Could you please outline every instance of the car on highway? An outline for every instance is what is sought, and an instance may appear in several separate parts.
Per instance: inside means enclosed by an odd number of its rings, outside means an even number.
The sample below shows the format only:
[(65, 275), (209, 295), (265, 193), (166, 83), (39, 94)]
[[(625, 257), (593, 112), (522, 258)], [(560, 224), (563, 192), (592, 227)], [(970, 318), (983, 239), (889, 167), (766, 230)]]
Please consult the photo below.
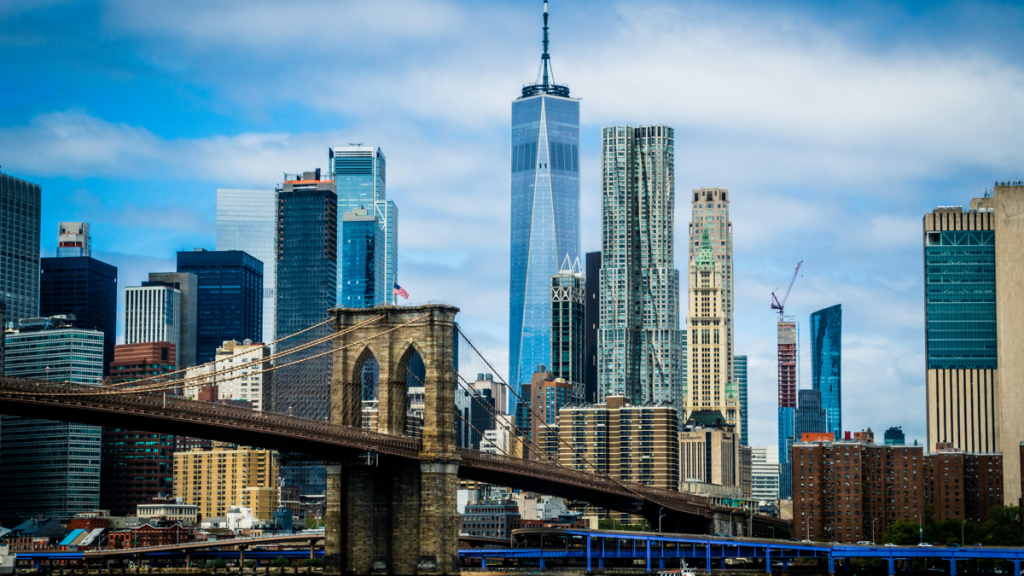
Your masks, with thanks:
[(933, 545), (929, 543), (922, 542), (917, 545), (920, 547), (933, 547)]
[(887, 543), (883, 546), (890, 547), (895, 547), (899, 545), (892, 543), (891, 543)]

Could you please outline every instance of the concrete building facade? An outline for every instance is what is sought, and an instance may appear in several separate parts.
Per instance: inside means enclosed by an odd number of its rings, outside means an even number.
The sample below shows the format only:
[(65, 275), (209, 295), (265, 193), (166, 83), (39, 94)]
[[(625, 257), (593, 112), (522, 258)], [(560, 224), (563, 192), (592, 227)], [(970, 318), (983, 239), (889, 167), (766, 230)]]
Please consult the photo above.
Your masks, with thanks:
[(138, 287), (128, 287), (125, 292), (125, 324), (124, 339), (126, 344), (161, 342), (168, 342), (175, 345), (175, 365), (180, 366), (182, 361), (180, 342), (181, 332), (180, 328), (181, 316), (181, 290), (162, 285), (144, 286)]
[[(174, 453), (174, 496), (187, 504), (198, 506), (201, 518), (224, 517), (231, 506), (241, 506), (247, 489), (254, 488), (273, 488), (272, 493), (276, 494), (278, 475), (277, 453), (273, 451), (215, 443), (212, 449), (202, 449)], [(267, 503), (271, 515), (261, 520), (272, 520), (272, 511), (276, 508), (276, 501)]]
[[(240, 343), (233, 340), (223, 342), (216, 350), (214, 363), (189, 369), (186, 373), (186, 378), (200, 378), (184, 389), (184, 395), (189, 398), (198, 398), (200, 389), (205, 386), (216, 386), (218, 400), (241, 400), (251, 403), (253, 410), (263, 410), (272, 394), (273, 372), (267, 371), (272, 366), (269, 360), (260, 361), (272, 355), (270, 349), (262, 343), (252, 343), (249, 339)], [(202, 377), (209, 374), (216, 374), (216, 376)]]
[(752, 447), (752, 497), (757, 500), (771, 502), (779, 499), (779, 455), (778, 446), (774, 445)]

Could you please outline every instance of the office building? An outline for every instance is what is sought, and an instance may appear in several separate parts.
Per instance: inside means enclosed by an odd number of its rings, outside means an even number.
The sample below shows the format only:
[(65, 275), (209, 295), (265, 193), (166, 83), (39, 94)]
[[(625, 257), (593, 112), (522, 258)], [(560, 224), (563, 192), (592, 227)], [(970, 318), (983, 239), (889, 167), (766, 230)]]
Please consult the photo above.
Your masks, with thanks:
[(779, 450), (777, 445), (751, 447), (752, 455), (752, 496), (755, 500), (772, 502), (779, 499)]
[(40, 258), (40, 280), (39, 315), (45, 317), (60, 315), (75, 315), (75, 327), (98, 330), (104, 333), (104, 376), (108, 375), (109, 365), (113, 360), (116, 337), (117, 279), (117, 268), (90, 257), (89, 224), (80, 222), (61, 222), (59, 226), (57, 258)]
[(14, 177), (0, 172), (0, 300), (6, 304), (6, 322), (16, 325), (19, 319), (37, 317), (39, 311), (39, 275), (41, 186)]
[(479, 391), (488, 390), (491, 397), (494, 398), (496, 411), (497, 409), (498, 414), (507, 415), (509, 408), (508, 390), (506, 386), (499, 381), (493, 380), (493, 374), (487, 373), (478, 373), (475, 380), (471, 385), (471, 389)]
[[(99, 508), (101, 429), (97, 426), (4, 415), (0, 420), (4, 439), (0, 446), (0, 488), (0, 521), (12, 524), (25, 518), (41, 516), (69, 520), (73, 515)], [(34, 378), (92, 386), (99, 386), (103, 377), (103, 332), (75, 328), (71, 317), (24, 318), (19, 321), (19, 330), (5, 334), (6, 345), (5, 372), (7, 376)]]
[(89, 224), (85, 222), (59, 222), (57, 257), (87, 257), (91, 255), (90, 248), (90, 239)]
[(186, 374), (186, 379), (197, 378), (184, 389), (184, 397), (195, 399), (199, 397), (201, 388), (212, 386), (217, 388), (217, 401), (232, 400), (241, 400), (249, 403), (254, 410), (263, 410), (271, 394), (274, 373), (269, 371), (261, 372), (271, 368), (271, 362), (268, 358), (271, 354), (270, 348), (261, 343), (254, 343), (250, 340), (245, 340), (240, 343), (233, 340), (223, 341), (221, 348), (217, 348), (214, 361), (207, 365), (190, 368)]
[(886, 430), (883, 436), (885, 445), (902, 445), (906, 444), (904, 431), (902, 431), (902, 427), (891, 427)]
[[(170, 494), (173, 487), (173, 454), (175, 446), (175, 436), (128, 429), (107, 427), (102, 429), (102, 444), (100, 498), (100, 507), (110, 511), (115, 517), (134, 514), (138, 506)], [(150, 378), (175, 371), (174, 359), (175, 355), (174, 345), (167, 342), (116, 345), (110, 368), (110, 383), (117, 384)]]
[(509, 381), (514, 387), (529, 382), (536, 365), (551, 365), (550, 279), (567, 256), (571, 263), (580, 257), (579, 174), (579, 99), (571, 98), (568, 87), (555, 82), (548, 52), (548, 16), (545, 10), (540, 74), (536, 81), (523, 87), (520, 97), (512, 102), (511, 153), (511, 185), (509, 351)]
[(161, 273), (150, 273), (147, 281), (141, 284), (146, 287), (164, 286), (180, 291), (180, 306), (178, 315), (179, 337), (176, 347), (180, 368), (186, 368), (196, 365), (198, 322), (198, 278), (195, 274), (187, 272), (165, 272)]
[[(681, 411), (684, 406), (682, 368), (684, 343), (679, 325), (679, 272), (674, 267), (674, 130), (662, 125), (637, 127), (619, 126), (603, 128), (602, 221), (601, 316), (599, 338), (599, 400), (611, 395), (624, 395), (634, 403), (667, 402)], [(731, 356), (725, 364), (731, 367)]]
[(1018, 445), (1024, 438), (1024, 421), (1019, 416), (1019, 407), (1024, 401), (1024, 394), (1018, 384), (1024, 374), (1024, 360), (1020, 359), (1021, 327), (1024, 323), (1024, 308), (1019, 305), (1018, 287), (1024, 280), (1017, 256), (1024, 244), (1024, 234), (1017, 227), (1015, 217), (1024, 210), (1024, 185), (1019, 182), (998, 182), (992, 191), (971, 200), (968, 211), (958, 207), (941, 207), (924, 216), (925, 299), (926, 309), (926, 393), (928, 409), (928, 448), (933, 451), (941, 443), (972, 452), (1001, 452), (1004, 459), (1004, 503), (1016, 505), (1022, 495)]
[(277, 283), (277, 248), (276, 243), (278, 202), (275, 189), (217, 189), (217, 226), (216, 251), (238, 250), (246, 253), (263, 263), (263, 304), (262, 335), (254, 340), (268, 343), (275, 342), (275, 294)]
[(690, 260), (689, 281), (689, 312), (687, 318), (687, 353), (693, 358), (688, 367), (687, 399), (687, 417), (694, 412), (719, 412), (739, 435), (741, 431), (739, 392), (733, 380), (732, 367), (733, 357), (728, 345), (728, 328), (724, 302), (723, 273), (713, 249), (709, 228), (705, 227), (702, 232), (701, 248), (695, 257)]
[(815, 312), (810, 315), (812, 382), (812, 388), (821, 392), (822, 406), (828, 414), (828, 430), (837, 438), (842, 436), (841, 372), (842, 312), (841, 305), (838, 304)]
[(127, 287), (125, 293), (125, 326), (124, 339), (126, 344), (161, 342), (167, 342), (175, 345), (176, 349), (175, 365), (179, 366), (182, 360), (179, 348), (181, 332), (180, 328), (182, 303), (180, 290), (152, 282), (146, 282), (140, 287)]
[(341, 227), (339, 231), (341, 257), (338, 263), (341, 267), (340, 275), (343, 279), (340, 285), (339, 307), (347, 308), (368, 308), (388, 303), (392, 290), (385, 282), (386, 270), (385, 253), (381, 247), (386, 241), (386, 232), (373, 209), (360, 208), (342, 214)]
[(631, 405), (625, 397), (614, 396), (599, 404), (576, 404), (564, 407), (558, 411), (557, 429), (551, 432), (560, 432), (565, 442), (558, 446), (558, 461), (561, 466), (607, 474), (612, 478), (677, 491), (680, 478), (679, 455), (679, 416), (676, 408), (667, 404), (655, 404)]
[(680, 481), (689, 483), (693, 482), (737, 487), (741, 487), (741, 474), (740, 439), (733, 426), (728, 424), (717, 410), (706, 412), (692, 412), (679, 434), (679, 451)]
[(988, 519), (990, 508), (1003, 505), (1003, 456), (998, 453), (967, 453), (953, 449), (940, 449), (939, 453), (925, 454), (924, 485), (926, 501), (934, 507), (934, 519), (938, 522), (951, 519), (962, 519), (984, 524)]
[(4, 335), (6, 332), (6, 304), (2, 301), (0, 301), (0, 376), (4, 375), (3, 369), (5, 358), (5, 352), (6, 348)]
[(793, 490), (794, 537), (805, 539), (852, 543), (864, 540), (878, 542), (887, 527), (901, 519), (917, 525), (924, 520), (926, 503), (934, 506), (935, 521), (955, 518), (984, 522), (991, 506), (1001, 505), (1002, 495), (1000, 482), (1002, 459), (999, 454), (970, 454), (945, 452), (925, 454), (922, 446), (871, 445), (856, 441), (836, 442), (798, 442), (793, 447)]
[[(823, 405), (821, 390), (799, 390), (798, 401), (798, 406), (794, 414), (794, 421), (793, 426), (794, 432), (792, 442), (800, 442), (804, 434), (813, 433), (830, 433), (830, 425), (828, 412)], [(832, 439), (839, 439), (840, 436), (831, 435)]]
[(559, 273), (551, 277), (551, 350), (552, 372), (556, 379), (561, 379), (571, 384), (576, 390), (574, 397), (585, 398), (585, 334), (586, 330), (585, 319), (585, 277), (579, 267), (579, 262), (571, 263), (566, 261)]
[(522, 520), (520, 512), (516, 503), (510, 500), (494, 500), (486, 502), (466, 505), (464, 512), (461, 518), (460, 533), (470, 536), (498, 539), (511, 541), (512, 531), (520, 528)]
[[(363, 210), (376, 218), (376, 223), (381, 232), (379, 239), (375, 236), (373, 261), (383, 268), (383, 273), (374, 278), (375, 291), (371, 292), (375, 301), (373, 305), (394, 303), (392, 288), (397, 282), (398, 246), (398, 211), (395, 203), (386, 197), (386, 159), (380, 148), (358, 144), (329, 148), (329, 159), (331, 167), (331, 179), (335, 182), (338, 205), (337, 214), (342, 215), (357, 210)], [(338, 282), (338, 302), (343, 303), (343, 288), (348, 287), (349, 279), (365, 281), (366, 271), (356, 269), (356, 276), (352, 278), (347, 277), (343, 260), (345, 256), (344, 249), (340, 249), (337, 262)], [(343, 233), (340, 229), (338, 233), (339, 239)]]
[(738, 391), (740, 410), (740, 431), (741, 445), (745, 446), (749, 445), (748, 427), (748, 399), (747, 376), (747, 355), (734, 356), (733, 363), (733, 376), (734, 382)]
[(181, 498), (184, 503), (198, 506), (200, 518), (225, 517), (230, 506), (242, 506), (250, 488), (268, 488), (262, 513), (267, 517), (257, 516), (262, 520), (271, 520), (273, 511), (277, 506), (278, 468), (277, 453), (273, 451), (219, 443), (214, 443), (213, 448), (174, 453), (174, 497)]
[(263, 263), (244, 251), (210, 251), (196, 249), (191, 252), (177, 252), (177, 272), (196, 274), (198, 289), (196, 327), (196, 365), (213, 361), (221, 344), (229, 340), (258, 342), (263, 334)]
[(584, 394), (585, 402), (597, 403), (598, 379), (598, 369), (597, 365), (598, 357), (598, 334), (600, 319), (600, 282), (601, 252), (586, 253), (585, 268), (585, 341)]
[(579, 391), (572, 384), (554, 376), (544, 365), (539, 365), (531, 378), (531, 383), (522, 385), (520, 394), (525, 403), (520, 402), (516, 404), (516, 425), (521, 435), (525, 435), (535, 442), (540, 442), (540, 430), (547, 426), (557, 426), (559, 411), (563, 406), (582, 401), (574, 393)]
[[(291, 336), (326, 319), (328, 310), (336, 306), (338, 291), (337, 259), (338, 201), (334, 181), (321, 179), (320, 169), (297, 175), (286, 174), (282, 187), (278, 192), (278, 266), (276, 335), (278, 339)], [(321, 421), (329, 417), (329, 403), (323, 400), (329, 397), (332, 358), (324, 356), (292, 367), (287, 367), (277, 371), (270, 405), (265, 404), (263, 409)], [(306, 496), (326, 493), (326, 471), (322, 464), (303, 463), (282, 466), (282, 481), (284, 485), (298, 487), (300, 494)], [(295, 337), (277, 346), (277, 352), (304, 345), (326, 333), (314, 330)], [(298, 458), (290, 458), (288, 462), (299, 462)], [(314, 350), (323, 351), (328, 344)]]

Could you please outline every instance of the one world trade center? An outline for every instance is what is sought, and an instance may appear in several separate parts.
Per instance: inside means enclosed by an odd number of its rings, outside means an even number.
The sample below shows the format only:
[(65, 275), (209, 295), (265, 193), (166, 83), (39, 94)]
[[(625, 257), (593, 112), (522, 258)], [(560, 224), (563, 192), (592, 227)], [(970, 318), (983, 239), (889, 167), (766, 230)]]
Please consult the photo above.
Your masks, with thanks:
[(551, 366), (551, 279), (564, 261), (575, 262), (579, 256), (580, 236), (579, 203), (579, 99), (570, 98), (568, 86), (555, 84), (548, 48), (548, 16), (546, 0), (544, 6), (543, 49), (540, 68), (536, 82), (523, 87), (521, 96), (512, 102), (511, 161), (511, 239), (510, 308), (510, 384), (518, 387), (529, 382), (538, 365)]

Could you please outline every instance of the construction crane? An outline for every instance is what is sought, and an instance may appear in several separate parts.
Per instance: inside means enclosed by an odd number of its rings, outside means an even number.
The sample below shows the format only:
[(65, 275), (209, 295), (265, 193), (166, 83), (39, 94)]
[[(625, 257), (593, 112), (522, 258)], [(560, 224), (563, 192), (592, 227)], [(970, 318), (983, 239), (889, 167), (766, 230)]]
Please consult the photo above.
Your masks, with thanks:
[(801, 260), (797, 265), (793, 275), (781, 300), (781, 302), (773, 291), (772, 297), (771, 310), (778, 310), (780, 317), (784, 314), (784, 307), (794, 283), (798, 275), (801, 266), (803, 262)]

